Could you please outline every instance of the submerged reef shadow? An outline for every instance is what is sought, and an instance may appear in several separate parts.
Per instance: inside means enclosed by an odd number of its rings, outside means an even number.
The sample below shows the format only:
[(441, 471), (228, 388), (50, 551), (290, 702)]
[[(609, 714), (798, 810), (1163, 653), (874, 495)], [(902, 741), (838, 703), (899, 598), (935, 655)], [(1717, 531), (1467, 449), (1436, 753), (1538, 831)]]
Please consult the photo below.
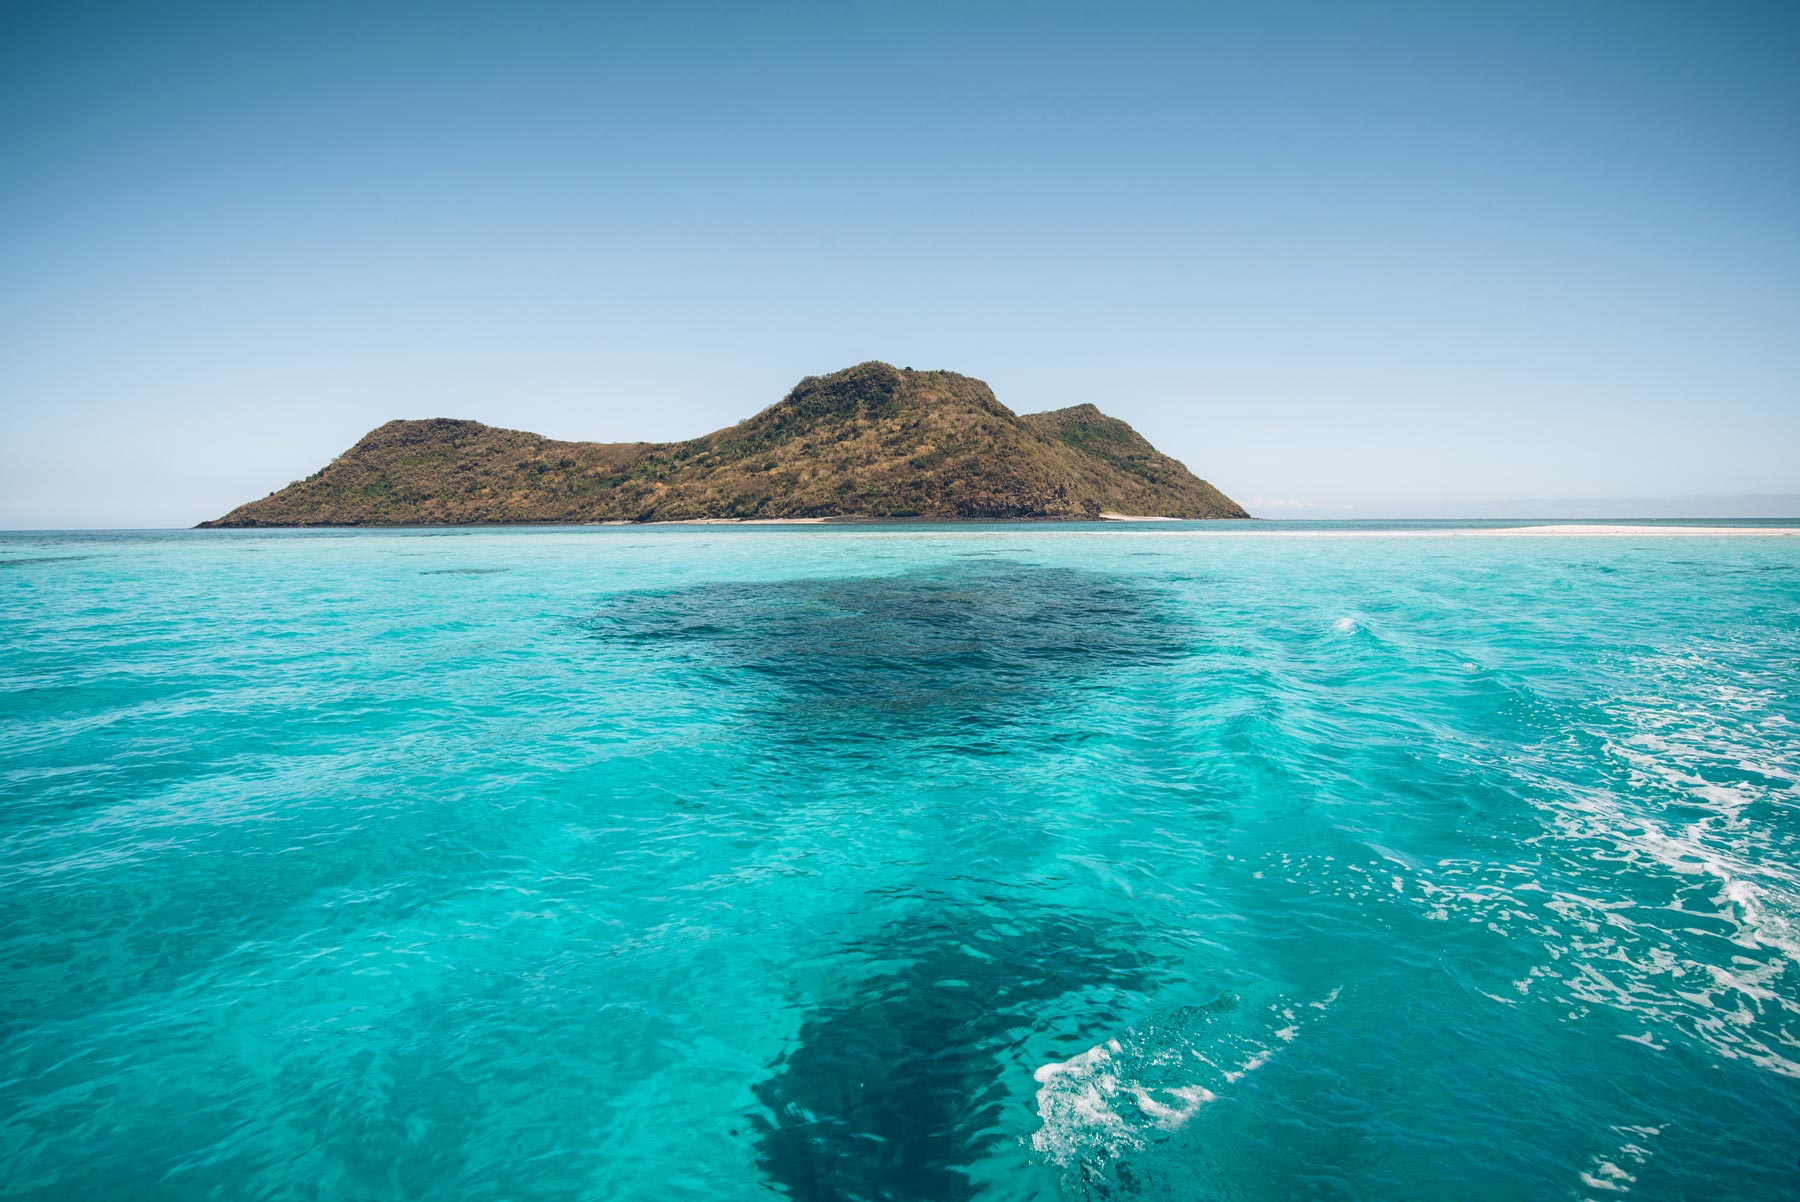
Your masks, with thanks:
[(595, 637), (673, 650), (688, 649), (741, 675), (744, 698), (778, 731), (797, 727), (807, 737), (960, 737), (1006, 723), (1105, 671), (1165, 664), (1189, 652), (1195, 638), (1189, 620), (1164, 592), (1136, 580), (1077, 569), (992, 561), (952, 564), (893, 575), (706, 584), (686, 589), (633, 592), (611, 597), (584, 625)]
[(1047, 913), (1020, 918), (960, 907), (904, 919), (847, 948), (861, 962), (890, 965), (860, 980), (845, 995), (819, 1004), (802, 1022), (796, 1046), (776, 1061), (773, 1074), (754, 1089), (769, 1113), (751, 1116), (760, 1143), (759, 1164), (772, 1181), (798, 1202), (874, 1199), (957, 1201), (974, 1197), (982, 1187), (967, 1171), (1001, 1139), (1007, 1054), (1022, 1042), (1049, 1002), (1070, 994), (1145, 991), (1156, 977), (1151, 959), (1137, 947), (1142, 933), (1127, 924), (1110, 925)]
[[(705, 584), (611, 595), (582, 625), (590, 636), (703, 682), (710, 702), (735, 709), (786, 753), (773, 758), (811, 775), (830, 770), (828, 755), (909, 754), (922, 747), (968, 754), (1017, 743), (994, 736), (1057, 709), (1075, 709), (1119, 674), (1155, 669), (1191, 654), (1199, 629), (1180, 602), (1154, 584), (1129, 576), (995, 558), (946, 563), (887, 575)], [(1010, 1129), (1010, 1107), (1030, 1103), (1032, 1080), (1016, 1061), (1025, 1041), (1065, 999), (1079, 994), (1080, 1024), (1113, 1029), (1123, 999), (1152, 990), (1159, 974), (1141, 946), (1146, 932), (1128, 921), (921, 894), (900, 886), (918, 910), (839, 950), (851, 980), (825, 994), (802, 1019), (795, 1042), (755, 1087), (758, 1163), (772, 1183), (799, 1202), (869, 1199), (956, 1202), (981, 1192), (978, 1165)]]

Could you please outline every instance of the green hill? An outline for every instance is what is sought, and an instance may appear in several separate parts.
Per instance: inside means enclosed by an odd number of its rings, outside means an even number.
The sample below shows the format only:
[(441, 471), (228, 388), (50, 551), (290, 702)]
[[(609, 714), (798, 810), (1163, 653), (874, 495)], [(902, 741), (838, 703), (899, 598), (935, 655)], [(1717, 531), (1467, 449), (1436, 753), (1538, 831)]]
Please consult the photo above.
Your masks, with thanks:
[(1144, 440), (1130, 426), (1088, 405), (1024, 416), (1013, 414), (982, 381), (948, 372), (914, 371), (871, 361), (824, 377), (807, 377), (777, 404), (734, 426), (689, 441), (663, 444), (563, 442), (471, 421), (439, 419), (389, 421), (317, 473), (202, 526), (405, 525), (823, 517), (1076, 518), (1112, 513), (1185, 518), (1244, 518), (1242, 508)]

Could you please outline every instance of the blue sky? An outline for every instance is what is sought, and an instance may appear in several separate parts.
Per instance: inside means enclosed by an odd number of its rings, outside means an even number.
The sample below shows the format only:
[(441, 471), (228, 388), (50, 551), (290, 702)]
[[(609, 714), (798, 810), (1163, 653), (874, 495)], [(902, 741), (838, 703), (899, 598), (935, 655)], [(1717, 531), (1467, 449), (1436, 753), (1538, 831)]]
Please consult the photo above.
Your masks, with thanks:
[(1800, 494), (1800, 5), (1721, 3), (1070, 5), (99, 5), (12, 0), (0, 21), (0, 526), (186, 526), (305, 475), (389, 417), (462, 416), (572, 439), (670, 439), (703, 433), (776, 401), (798, 378), (871, 358), (980, 376), (1017, 411), (1096, 402), (1258, 512), (1275, 516), (1444, 513), (1534, 499)]

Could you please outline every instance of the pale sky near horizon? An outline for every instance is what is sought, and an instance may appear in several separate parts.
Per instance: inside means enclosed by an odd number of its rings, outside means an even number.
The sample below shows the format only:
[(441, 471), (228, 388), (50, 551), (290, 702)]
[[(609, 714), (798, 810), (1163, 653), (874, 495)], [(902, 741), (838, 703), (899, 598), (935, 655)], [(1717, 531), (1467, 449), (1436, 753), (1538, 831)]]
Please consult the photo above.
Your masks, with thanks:
[(673, 439), (706, 433), (776, 401), (800, 378), (872, 358), (981, 376), (1018, 412), (1093, 401), (1265, 516), (1443, 514), (1532, 500), (1800, 494), (1800, 5), (1727, 3), (900, 5), (115, 5), (14, 0), (0, 19), (0, 528), (190, 525), (308, 474), (385, 419), (455, 415), (577, 440)]

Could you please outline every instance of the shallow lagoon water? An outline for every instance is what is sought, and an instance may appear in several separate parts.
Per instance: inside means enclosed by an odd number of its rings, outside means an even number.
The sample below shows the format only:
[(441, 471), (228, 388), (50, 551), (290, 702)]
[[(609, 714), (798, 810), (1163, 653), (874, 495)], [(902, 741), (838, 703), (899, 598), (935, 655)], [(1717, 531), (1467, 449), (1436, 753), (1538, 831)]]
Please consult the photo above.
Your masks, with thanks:
[(1165, 524), (4, 535), (0, 547), (0, 1195), (37, 1199), (1773, 1198), (1800, 1189), (1800, 539), (1419, 538), (1415, 529), (1272, 539)]

